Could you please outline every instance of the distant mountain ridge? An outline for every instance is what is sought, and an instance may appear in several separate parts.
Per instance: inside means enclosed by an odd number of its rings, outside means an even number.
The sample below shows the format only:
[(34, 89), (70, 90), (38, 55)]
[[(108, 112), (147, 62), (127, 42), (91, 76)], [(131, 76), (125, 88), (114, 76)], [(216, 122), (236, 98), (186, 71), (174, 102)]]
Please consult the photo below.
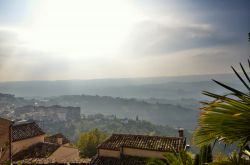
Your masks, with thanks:
[(215, 79), (224, 82), (228, 83), (233, 86), (239, 86), (237, 78), (231, 74), (218, 74), (216, 75), (199, 75), (191, 76), (169, 77), (138, 78), (107, 79), (85, 80), (69, 80), (47, 81), (29, 81), (7, 82), (0, 82), (0, 92), (5, 93), (9, 93), (14, 94), (21, 97), (46, 97), (50, 96), (71, 95), (79, 95), (83, 94), (108, 96), (129, 98), (133, 97), (138, 98), (152, 98), (150, 97), (159, 98), (170, 99), (193, 98), (201, 98), (201, 90), (219, 90), (221, 89), (210, 80)]

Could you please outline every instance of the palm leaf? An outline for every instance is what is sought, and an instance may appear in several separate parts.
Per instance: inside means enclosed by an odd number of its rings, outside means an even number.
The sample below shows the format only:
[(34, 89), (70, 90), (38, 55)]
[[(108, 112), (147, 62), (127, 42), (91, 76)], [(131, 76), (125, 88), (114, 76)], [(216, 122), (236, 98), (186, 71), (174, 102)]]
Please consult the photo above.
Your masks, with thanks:
[[(226, 89), (232, 92), (225, 95), (221, 95), (205, 91), (203, 91), (203, 94), (215, 100), (204, 102), (200, 102), (204, 105), (201, 109), (200, 117), (198, 122), (199, 126), (196, 130), (194, 134), (193, 142), (199, 146), (209, 144), (215, 141), (221, 141), (227, 144), (231, 144), (237, 142), (242, 145), (246, 144), (249, 140), (250, 136), (250, 93), (244, 93), (220, 82), (215, 80), (212, 80), (216, 83)], [(236, 70), (232, 66), (232, 68), (239, 79), (248, 90), (250, 89), (246, 82), (242, 79)], [(246, 72), (243, 66), (240, 63), (243, 73), (249, 82), (249, 77)], [(250, 61), (248, 60), (249, 68), (250, 66)]]
[(246, 83), (238, 73), (232, 66), (231, 67), (236, 75), (246, 88), (250, 91), (250, 89), (248, 85)]
[(214, 82), (227, 89), (233, 92), (236, 96), (241, 95), (246, 95), (246, 94), (240, 91), (226, 85), (213, 79), (212, 79)]
[(241, 68), (245, 76), (249, 83), (250, 83), (250, 79), (244, 68), (240, 62), (240, 64)]

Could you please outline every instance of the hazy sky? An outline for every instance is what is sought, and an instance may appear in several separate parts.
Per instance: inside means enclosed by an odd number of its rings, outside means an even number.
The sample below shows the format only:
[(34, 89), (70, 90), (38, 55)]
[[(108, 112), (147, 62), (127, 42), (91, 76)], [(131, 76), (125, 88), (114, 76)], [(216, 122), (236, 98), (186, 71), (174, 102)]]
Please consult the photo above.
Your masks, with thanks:
[(29, 80), (87, 79), (104, 78), (170, 76), (194, 74), (220, 73), (231, 72), (230, 65), (237, 65), (240, 61), (246, 64), (246, 60), (250, 57), (250, 44), (247, 38), (247, 34), (250, 30), (250, 0), (210, 0), (204, 1), (186, 0), (154, 0), (0, 0), (0, 81)]

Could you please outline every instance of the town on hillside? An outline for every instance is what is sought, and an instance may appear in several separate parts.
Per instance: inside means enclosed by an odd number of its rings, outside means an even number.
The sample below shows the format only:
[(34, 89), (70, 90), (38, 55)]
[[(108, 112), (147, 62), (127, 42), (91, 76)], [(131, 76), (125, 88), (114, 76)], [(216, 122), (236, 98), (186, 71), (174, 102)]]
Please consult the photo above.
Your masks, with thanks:
[(168, 152), (177, 152), (177, 153), (185, 151), (189, 149), (189, 145), (186, 144), (186, 139), (184, 135), (184, 130), (180, 129), (178, 132), (179, 136), (175, 137), (142, 135), (122, 134), (113, 134), (96, 147), (97, 153), (91, 158), (81, 158), (79, 149), (74, 146), (63, 134), (59, 133), (52, 135), (46, 134), (35, 121), (12, 121), (4, 118), (0, 118), (1, 127), (0, 128), (1, 163), (11, 160), (13, 164), (59, 164), (88, 164), (97, 165), (108, 164), (112, 165), (121, 164), (139, 164), (143, 165), (146, 164), (148, 159), (152, 157), (160, 159), (163, 159), (163, 153)]
[(0, 165), (250, 165), (250, 0), (139, 0), (0, 0)]

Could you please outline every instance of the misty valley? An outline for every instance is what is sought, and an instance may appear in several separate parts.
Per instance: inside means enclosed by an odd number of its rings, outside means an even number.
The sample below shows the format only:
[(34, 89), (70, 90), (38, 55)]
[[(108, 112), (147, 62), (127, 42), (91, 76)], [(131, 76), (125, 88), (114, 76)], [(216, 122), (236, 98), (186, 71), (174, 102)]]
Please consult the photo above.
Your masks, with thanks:
[(142, 0), (31, 0), (0, 0), (0, 165), (151, 165), (250, 165), (250, 49), (250, 0), (237, 1), (219, 0), (200, 1)]
[[(0, 83), (0, 92), (5, 93), (12, 93), (10, 94), (0, 94), (0, 115), (19, 120), (33, 120), (38, 121), (43, 129), (52, 134), (57, 132), (61, 132), (69, 137), (73, 141), (77, 141), (80, 133), (89, 131), (97, 128), (109, 134), (116, 133), (126, 133), (156, 135), (163, 135), (176, 136), (178, 128), (184, 128), (189, 142), (191, 141), (191, 134), (196, 128), (200, 105), (199, 101), (206, 100), (199, 92), (203, 89), (217, 90), (212, 82), (203, 81), (209, 77), (214, 78), (220, 77), (223, 81), (227, 81), (232, 75), (223, 75), (190, 76), (178, 77), (147, 78), (135, 79), (84, 80), (60, 81), (50, 81), (10, 82)], [(238, 86), (237, 82), (230, 79), (230, 83)]]

